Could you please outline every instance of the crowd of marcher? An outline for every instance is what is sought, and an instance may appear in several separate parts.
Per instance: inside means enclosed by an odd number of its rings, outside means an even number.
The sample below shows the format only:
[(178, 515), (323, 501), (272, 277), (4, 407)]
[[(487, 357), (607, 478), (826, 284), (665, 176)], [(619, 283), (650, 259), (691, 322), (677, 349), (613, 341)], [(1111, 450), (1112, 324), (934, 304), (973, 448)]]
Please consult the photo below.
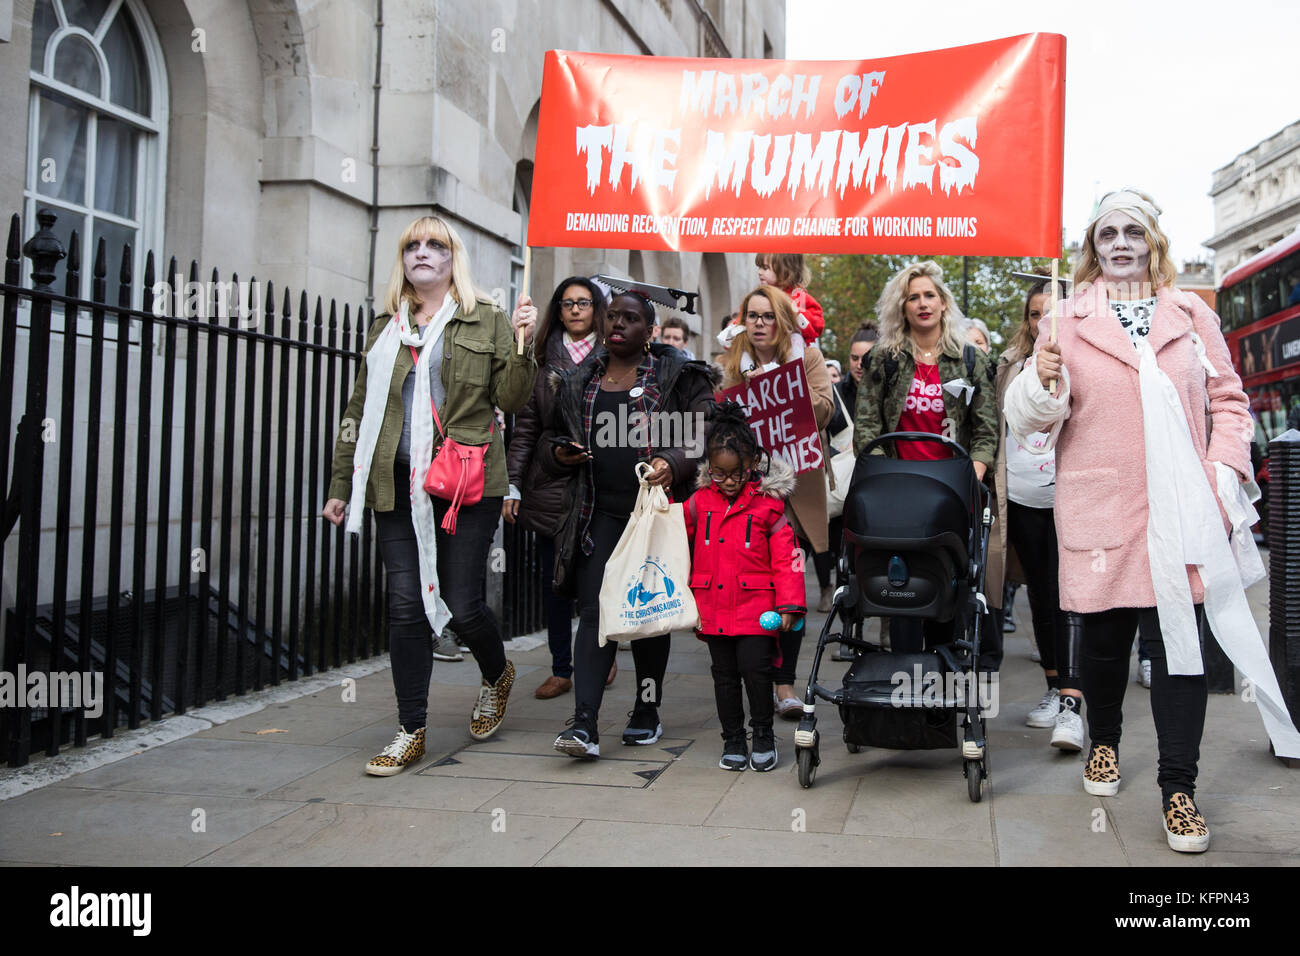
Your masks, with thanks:
[[(1041, 276), (1027, 285), (1022, 314), (997, 336), (980, 319), (964, 316), (934, 261), (906, 266), (881, 289), (874, 318), (862, 321), (847, 344), (847, 370), (820, 350), (826, 324), (801, 255), (758, 255), (755, 286), (722, 321), (717, 365), (695, 357), (684, 320), (659, 316), (651, 298), (574, 275), (557, 284), (542, 314), (525, 294), (509, 316), (475, 291), (465, 248), (452, 226), (435, 216), (415, 220), (400, 237), (384, 310), (370, 328), (355, 388), (336, 447), (325, 518), (357, 530), (365, 508), (373, 509), (387, 583), (390, 652), (400, 727), (393, 742), (365, 766), (370, 775), (394, 775), (423, 757), (431, 664), (459, 656), (451, 632), (476, 661), (482, 679), (468, 728), (475, 739), (492, 737), (504, 720), (516, 673), (483, 592), (489, 549), (500, 518), (537, 535), (552, 671), (533, 693), (543, 700), (573, 694), (572, 715), (555, 740), (556, 751), (588, 760), (600, 756), (599, 716), (605, 690), (616, 678), (618, 644), (600, 641), (601, 579), (646, 482), (683, 503), (700, 637), (709, 647), (723, 740), (722, 769), (768, 771), (780, 764), (774, 721), (803, 713), (795, 685), (807, 610), (831, 610), (846, 488), (831, 464), (835, 455), (856, 456), (881, 435), (906, 430), (958, 441), (989, 488), (994, 520), (987, 555), (984, 669), (998, 670), (1017, 584), (1026, 587), (1032, 641), (1046, 687), (1025, 722), (1051, 731), (1051, 747), (1086, 754), (1081, 784), (1091, 794), (1118, 792), (1122, 709), (1134, 636), (1140, 631), (1159, 751), (1157, 777), (1169, 846), (1192, 853), (1208, 848), (1209, 829), (1194, 799), (1207, 695), (1205, 676), (1188, 661), (1198, 653), (1205, 590), (1192, 560), (1159, 560), (1147, 541), (1159, 521), (1189, 531), (1185, 488), (1198, 481), (1219, 492), (1217, 463), (1245, 483), (1252, 479), (1247, 402), (1213, 311), (1179, 289), (1154, 200), (1137, 190), (1105, 196), (1086, 230), (1071, 289)], [(823, 466), (798, 473), (759, 443), (740, 404), (716, 401), (717, 392), (794, 361), (801, 363), (824, 456)], [(664, 634), (631, 641), (636, 680), (622, 744), (645, 745), (660, 740), (671, 636)], [(704, 415), (709, 423), (703, 445), (601, 440), (598, 422), (639, 414)], [(917, 651), (951, 639), (951, 624), (898, 617), (882, 624), (881, 642), (894, 651)], [(951, 455), (938, 441), (896, 441), (875, 450), (906, 461)], [(1165, 434), (1152, 435), (1153, 389), (1165, 396)], [(819, 590), (807, 600), (802, 556), (810, 556)], [(514, 415), (507, 448), (496, 411)]]

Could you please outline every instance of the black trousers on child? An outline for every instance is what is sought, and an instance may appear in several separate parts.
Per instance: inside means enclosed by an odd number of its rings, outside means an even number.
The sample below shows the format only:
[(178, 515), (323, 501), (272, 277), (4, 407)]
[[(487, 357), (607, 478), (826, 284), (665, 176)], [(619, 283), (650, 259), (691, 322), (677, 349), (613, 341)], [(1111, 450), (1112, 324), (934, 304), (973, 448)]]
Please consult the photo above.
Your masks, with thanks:
[[(1140, 626), (1152, 664), (1151, 708), (1158, 741), (1158, 765), (1157, 782), (1166, 801), (1174, 792), (1194, 793), (1201, 737), (1203, 732), (1208, 692), (1205, 674), (1170, 676), (1156, 608), (1118, 608), (1093, 614), (1067, 614), (1067, 626), (1081, 629), (1082, 651), (1082, 688), (1088, 709), (1089, 732), (1093, 742), (1118, 747), (1121, 733), (1123, 699), (1129, 682), (1131, 649), (1135, 634)], [(1203, 635), (1204, 621), (1203, 606), (1195, 606), (1198, 632)]]
[(774, 669), (772, 663), (776, 640), (771, 634), (738, 636), (706, 636), (711, 658), (717, 708), (724, 740), (744, 735), (744, 719), (743, 696), (748, 696), (750, 708), (750, 725), (752, 729), (771, 728), (774, 711), (772, 695)]

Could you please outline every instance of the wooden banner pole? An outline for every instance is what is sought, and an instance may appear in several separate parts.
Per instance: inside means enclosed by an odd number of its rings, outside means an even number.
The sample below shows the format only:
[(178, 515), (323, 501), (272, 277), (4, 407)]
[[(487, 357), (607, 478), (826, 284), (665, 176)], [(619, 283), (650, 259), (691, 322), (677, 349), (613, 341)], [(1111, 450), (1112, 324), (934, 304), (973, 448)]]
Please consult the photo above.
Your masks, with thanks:
[[(523, 274), (520, 292), (521, 297), (528, 294), (530, 280), (531, 262), (531, 246), (525, 246), (524, 253)], [(523, 336), (516, 331), (517, 347), (517, 354), (523, 354), (525, 345)]]
[[(1059, 260), (1054, 258), (1051, 265), (1050, 294), (1051, 311), (1050, 318), (1050, 342), (1055, 344), (1057, 340), (1057, 321), (1058, 299)], [(1057, 390), (1057, 379), (1052, 379), (1049, 383), (1049, 393), (1055, 397)]]

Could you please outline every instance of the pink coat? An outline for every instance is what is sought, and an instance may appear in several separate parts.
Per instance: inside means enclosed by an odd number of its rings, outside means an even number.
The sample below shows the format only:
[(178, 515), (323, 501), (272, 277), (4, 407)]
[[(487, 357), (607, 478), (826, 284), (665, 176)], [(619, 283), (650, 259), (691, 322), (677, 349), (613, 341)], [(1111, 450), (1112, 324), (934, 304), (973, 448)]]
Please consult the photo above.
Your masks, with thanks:
[[(1089, 614), (1117, 607), (1154, 607), (1156, 603), (1147, 548), (1148, 500), (1138, 355), (1126, 331), (1111, 312), (1104, 285), (1098, 283), (1068, 298), (1058, 321), (1057, 339), (1069, 378), (1069, 413), (1057, 438), (1055, 519), (1059, 544), (1061, 609)], [(1228, 465), (1243, 477), (1251, 477), (1248, 441), (1253, 432), (1248, 403), (1221, 332), (1218, 316), (1197, 296), (1168, 288), (1160, 289), (1148, 339), (1159, 365), (1175, 386), (1211, 488), (1218, 493), (1213, 461)], [(1219, 376), (1209, 379), (1197, 356), (1191, 336), (1195, 330)], [(1204, 591), (1195, 566), (1187, 567), (1194, 602), (1202, 602)], [(1043, 318), (1036, 347), (1049, 340), (1050, 322)], [(1214, 430), (1207, 450), (1206, 389)], [(1034, 376), (1034, 385), (1041, 388), (1031, 361), (1021, 375)], [(1013, 401), (1009, 398), (1006, 409), (1012, 422)]]

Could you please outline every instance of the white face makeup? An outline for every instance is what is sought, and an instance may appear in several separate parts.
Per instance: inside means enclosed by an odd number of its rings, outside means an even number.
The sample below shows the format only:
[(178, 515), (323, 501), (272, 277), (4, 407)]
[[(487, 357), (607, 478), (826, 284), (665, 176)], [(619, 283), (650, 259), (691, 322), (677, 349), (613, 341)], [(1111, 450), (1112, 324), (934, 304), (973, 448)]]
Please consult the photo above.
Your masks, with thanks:
[(1123, 211), (1115, 210), (1100, 218), (1094, 229), (1094, 244), (1098, 257), (1103, 280), (1110, 283), (1135, 284), (1149, 281), (1148, 270), (1151, 251), (1143, 226)]
[(417, 288), (425, 288), (449, 284), (451, 276), (451, 249), (436, 239), (430, 238), (423, 240), (410, 240), (403, 252), (403, 261), (406, 278)]

